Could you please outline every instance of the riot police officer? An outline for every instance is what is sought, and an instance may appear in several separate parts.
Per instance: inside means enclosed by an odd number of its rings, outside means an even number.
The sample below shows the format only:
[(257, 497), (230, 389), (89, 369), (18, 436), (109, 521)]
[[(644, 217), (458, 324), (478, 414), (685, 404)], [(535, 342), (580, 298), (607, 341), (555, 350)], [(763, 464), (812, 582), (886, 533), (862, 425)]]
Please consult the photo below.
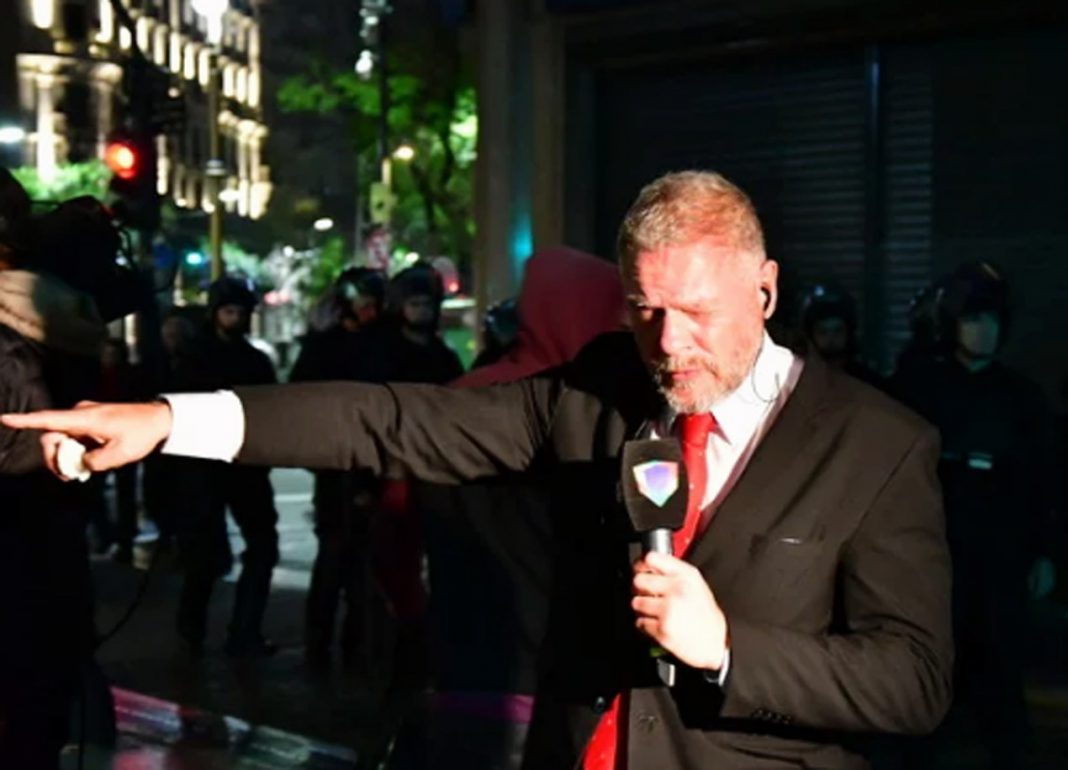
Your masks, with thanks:
[(972, 711), (992, 755), (994, 768), (1021, 768), (1028, 729), (1022, 666), (1025, 654), (1020, 641), (1025, 638), (1028, 571), (1050, 543), (1053, 502), (1052, 465), (1056, 456), (1051, 414), (1037, 385), (996, 359), (1009, 323), (1008, 286), (1000, 271), (987, 262), (965, 264), (940, 283), (937, 299), (937, 348), (896, 372), (892, 390), (940, 429), (943, 445), (939, 474), (943, 485), (948, 538), (954, 565), (954, 609), (957, 646), (957, 702)]
[(856, 302), (847, 292), (830, 284), (816, 284), (809, 289), (802, 298), (800, 309), (800, 325), (806, 347), (818, 354), (828, 364), (854, 377), (877, 387), (883, 387), (883, 380), (862, 357), (858, 337), (858, 324)]
[[(249, 656), (273, 653), (275, 647), (262, 635), (261, 624), (269, 593), (272, 571), (278, 559), (277, 517), (268, 469), (246, 467), (216, 462), (187, 460), (182, 470), (186, 514), (180, 519), (178, 536), (185, 572), (177, 619), (178, 632), (194, 655), (203, 651), (208, 606), (215, 581), (228, 573), (232, 566), (232, 553), (228, 538), (225, 514), (228, 508), (241, 532), (245, 545), (225, 650), (233, 656)], [(247, 340), (250, 316), (258, 301), (253, 287), (247, 279), (223, 277), (209, 288), (208, 323), (192, 345), (174, 380), (179, 390), (212, 391), (244, 385), (268, 384), (277, 381), (270, 359)]]
[[(335, 626), (340, 604), (344, 602), (340, 647), (343, 660), (349, 667), (364, 663), (364, 621), (367, 593), (367, 543), (369, 518), (378, 501), (379, 483), (371, 474), (364, 472), (318, 471), (315, 475), (314, 510), (318, 547), (305, 607), (305, 654), (309, 665), (316, 669), (326, 668), (331, 660)], [(363, 266), (345, 270), (337, 279), (333, 292), (336, 322), (325, 330), (308, 334), (290, 377), (290, 381), (349, 380), (375, 379), (372, 369), (382, 363), (370, 360), (368, 340), (381, 318), (387, 278), (380, 272)]]

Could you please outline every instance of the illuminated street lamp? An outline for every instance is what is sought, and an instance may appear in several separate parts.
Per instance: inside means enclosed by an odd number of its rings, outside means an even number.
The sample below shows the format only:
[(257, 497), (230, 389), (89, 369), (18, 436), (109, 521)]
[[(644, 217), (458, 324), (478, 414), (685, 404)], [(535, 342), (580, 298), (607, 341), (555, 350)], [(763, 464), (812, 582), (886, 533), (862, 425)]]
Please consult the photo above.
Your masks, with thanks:
[(207, 25), (207, 39), (210, 44), (217, 46), (221, 43), (223, 27), (222, 23), (226, 12), (229, 8), (229, 0), (192, 0), (191, 4), (195, 13), (204, 17)]
[(410, 162), (415, 158), (416, 152), (414, 148), (409, 144), (402, 144), (393, 151), (393, 156), (396, 160), (404, 162)]
[(369, 80), (374, 70), (374, 55), (369, 49), (363, 49), (359, 55), (354, 67), (355, 73), (359, 76), (361, 80)]
[(26, 139), (26, 132), (22, 127), (14, 125), (4, 125), (0, 127), (0, 144), (5, 145), (14, 145), (20, 143)]
[(331, 230), (334, 226), (334, 222), (331, 218), (325, 217), (316, 220), (313, 224), (314, 230), (318, 232), (325, 232)]
[(223, 19), (229, 8), (229, 0), (192, 0), (193, 11), (205, 19), (207, 29), (206, 38), (212, 48), (211, 63), (208, 89), (209, 155), (205, 170), (210, 186), (210, 195), (212, 206), (210, 214), (211, 274), (213, 280), (220, 278), (225, 272), (222, 249), (223, 231), (223, 201), (221, 197), (223, 182), (226, 173), (225, 164), (221, 157), (221, 138), (218, 125), (220, 112), (220, 74), (219, 61), (223, 32)]

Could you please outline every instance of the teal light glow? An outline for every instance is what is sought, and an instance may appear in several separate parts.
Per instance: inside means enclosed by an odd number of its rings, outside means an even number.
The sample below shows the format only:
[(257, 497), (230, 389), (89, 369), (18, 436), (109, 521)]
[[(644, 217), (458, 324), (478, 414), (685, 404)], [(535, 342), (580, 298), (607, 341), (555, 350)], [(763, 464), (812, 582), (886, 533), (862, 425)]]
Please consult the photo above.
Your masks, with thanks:
[(531, 256), (533, 249), (533, 238), (531, 217), (528, 211), (523, 211), (516, 214), (512, 229), (510, 252), (511, 262), (513, 271), (517, 284), (521, 278), (526, 260)]

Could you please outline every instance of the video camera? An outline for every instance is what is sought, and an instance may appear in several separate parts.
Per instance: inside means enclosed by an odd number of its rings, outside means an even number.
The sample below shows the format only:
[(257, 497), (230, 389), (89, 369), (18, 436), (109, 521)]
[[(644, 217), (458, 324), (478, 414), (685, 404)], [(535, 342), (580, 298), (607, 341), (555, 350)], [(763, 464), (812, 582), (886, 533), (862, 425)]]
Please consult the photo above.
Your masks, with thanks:
[(132, 259), (129, 241), (108, 210), (99, 200), (86, 196), (63, 201), (40, 213), (34, 213), (30, 200), (19, 182), (5, 168), (0, 168), (0, 252), (8, 267), (53, 275), (93, 299), (103, 320), (109, 322), (141, 309), (145, 305), (146, 281)]

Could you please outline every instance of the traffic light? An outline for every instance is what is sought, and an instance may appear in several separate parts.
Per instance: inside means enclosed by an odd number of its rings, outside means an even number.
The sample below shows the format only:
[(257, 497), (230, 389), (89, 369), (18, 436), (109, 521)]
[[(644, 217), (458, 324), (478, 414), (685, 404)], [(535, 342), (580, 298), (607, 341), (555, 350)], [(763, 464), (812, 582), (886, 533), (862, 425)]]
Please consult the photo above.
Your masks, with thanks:
[(129, 182), (135, 179), (139, 171), (140, 162), (137, 147), (126, 141), (119, 138), (107, 145), (105, 152), (105, 162), (114, 175), (125, 182)]
[(154, 137), (150, 134), (123, 130), (115, 132), (109, 137), (104, 153), (105, 163), (113, 174), (109, 187), (112, 199), (111, 204), (116, 216), (125, 226), (138, 230), (154, 230), (159, 227), (160, 213), (160, 202), (156, 184), (157, 160)]

